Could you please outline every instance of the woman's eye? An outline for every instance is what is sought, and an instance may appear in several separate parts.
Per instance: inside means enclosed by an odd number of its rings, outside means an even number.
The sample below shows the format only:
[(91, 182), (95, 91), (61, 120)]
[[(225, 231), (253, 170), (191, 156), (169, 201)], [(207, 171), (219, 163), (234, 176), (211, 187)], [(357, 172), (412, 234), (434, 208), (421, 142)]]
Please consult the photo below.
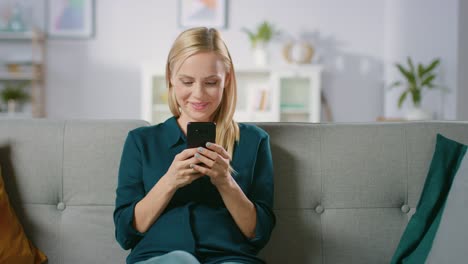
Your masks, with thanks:
[(185, 81), (181, 82), (185, 85), (190, 85), (194, 82), (187, 82), (189, 81), (183, 82)]
[(206, 82), (207, 85), (216, 85), (217, 83), (217, 81), (213, 81), (215, 82)]

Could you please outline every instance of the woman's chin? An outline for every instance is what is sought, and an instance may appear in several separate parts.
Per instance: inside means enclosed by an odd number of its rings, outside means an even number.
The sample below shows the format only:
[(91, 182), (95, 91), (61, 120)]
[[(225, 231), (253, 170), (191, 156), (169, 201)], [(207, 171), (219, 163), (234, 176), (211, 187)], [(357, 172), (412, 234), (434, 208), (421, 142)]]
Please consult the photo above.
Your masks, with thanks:
[(191, 116), (191, 119), (195, 122), (207, 122), (211, 120), (209, 119), (211, 119), (209, 115), (202, 113), (191, 113), (190, 118)]
[(211, 114), (207, 111), (206, 110), (202, 111), (192, 111), (194, 110), (190, 111), (189, 115), (194, 118), (199, 119), (210, 119)]
[(212, 117), (213, 114), (208, 111), (210, 110), (206, 109), (202, 110), (204, 111), (195, 110), (191, 108), (187, 108), (189, 109), (182, 110), (182, 112), (190, 121), (195, 122), (207, 122), (211, 121)]

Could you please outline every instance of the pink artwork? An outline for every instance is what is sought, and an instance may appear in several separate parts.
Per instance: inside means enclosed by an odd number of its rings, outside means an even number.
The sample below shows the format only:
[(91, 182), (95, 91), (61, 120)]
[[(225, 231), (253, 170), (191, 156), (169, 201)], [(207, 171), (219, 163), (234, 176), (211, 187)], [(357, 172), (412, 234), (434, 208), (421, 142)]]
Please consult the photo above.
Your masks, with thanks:
[(49, 0), (48, 7), (48, 35), (54, 37), (70, 37), (85, 38), (93, 36), (94, 13), (93, 15), (94, 4), (92, 0)]
[(226, 28), (226, 0), (179, 0), (179, 20), (180, 26), (185, 27), (191, 27), (200, 26), (220, 28)]

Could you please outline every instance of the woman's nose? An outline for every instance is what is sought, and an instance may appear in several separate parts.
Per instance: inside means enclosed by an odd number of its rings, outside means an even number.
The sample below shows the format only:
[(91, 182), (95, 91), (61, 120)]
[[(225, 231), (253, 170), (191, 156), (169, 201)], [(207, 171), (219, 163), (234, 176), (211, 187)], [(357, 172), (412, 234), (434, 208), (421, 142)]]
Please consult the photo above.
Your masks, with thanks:
[(196, 83), (196, 84), (192, 93), (193, 95), (198, 96), (202, 96), (204, 93), (204, 88), (202, 83)]

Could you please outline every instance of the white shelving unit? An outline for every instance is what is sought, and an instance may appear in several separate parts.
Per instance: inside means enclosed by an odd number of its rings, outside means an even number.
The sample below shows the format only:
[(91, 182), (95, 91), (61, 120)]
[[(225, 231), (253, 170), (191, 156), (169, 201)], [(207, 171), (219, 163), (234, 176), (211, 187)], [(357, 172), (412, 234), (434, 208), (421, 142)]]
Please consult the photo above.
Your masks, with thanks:
[(285, 122), (291, 121), (300, 122), (320, 122), (321, 110), (321, 75), (323, 67), (319, 65), (309, 65), (307, 66), (293, 66), (277, 70), (273, 77), (274, 83), (279, 86), (275, 88), (279, 91), (279, 114), (280, 112), (279, 120)]
[[(293, 66), (278, 68), (263, 68), (235, 67), (237, 80), (238, 96), (235, 120), (241, 122), (316, 122), (320, 122), (320, 116), (321, 102), (320, 98), (321, 90), (321, 79), (322, 65), (308, 65), (306, 66)], [(156, 124), (164, 121), (171, 116), (167, 102), (167, 90), (165, 78), (164, 65), (144, 64), (142, 68), (141, 117), (151, 123)]]
[(273, 73), (270, 69), (265, 69), (242, 67), (236, 67), (237, 87), (238, 92), (237, 101), (237, 109), (234, 117), (236, 121), (243, 122), (261, 122), (278, 121), (278, 115), (275, 107), (278, 95), (272, 78)]
[[(29, 60), (30, 65), (26, 66), (19, 63), (16, 70), (8, 69), (8, 65), (0, 59), (0, 82), (11, 81), (31, 81), (30, 85), (24, 89), (29, 94), (30, 99), (23, 108), (23, 112), (12, 113), (0, 112), (0, 118), (14, 118), (37, 117), (45, 117), (45, 75), (44, 71), (45, 65), (46, 38), (44, 33), (39, 30), (24, 32), (0, 32), (0, 46), (4, 51), (9, 50), (8, 55), (17, 54), (29, 54)], [(8, 62), (11, 64), (15, 62)], [(5, 104), (7, 102), (0, 102)], [(4, 85), (0, 84), (0, 87)]]
[(141, 106), (141, 118), (153, 124), (164, 122), (168, 118), (172, 116), (167, 102), (168, 90), (166, 86), (165, 75), (165, 69), (164, 65), (144, 64), (142, 68), (142, 75)]

